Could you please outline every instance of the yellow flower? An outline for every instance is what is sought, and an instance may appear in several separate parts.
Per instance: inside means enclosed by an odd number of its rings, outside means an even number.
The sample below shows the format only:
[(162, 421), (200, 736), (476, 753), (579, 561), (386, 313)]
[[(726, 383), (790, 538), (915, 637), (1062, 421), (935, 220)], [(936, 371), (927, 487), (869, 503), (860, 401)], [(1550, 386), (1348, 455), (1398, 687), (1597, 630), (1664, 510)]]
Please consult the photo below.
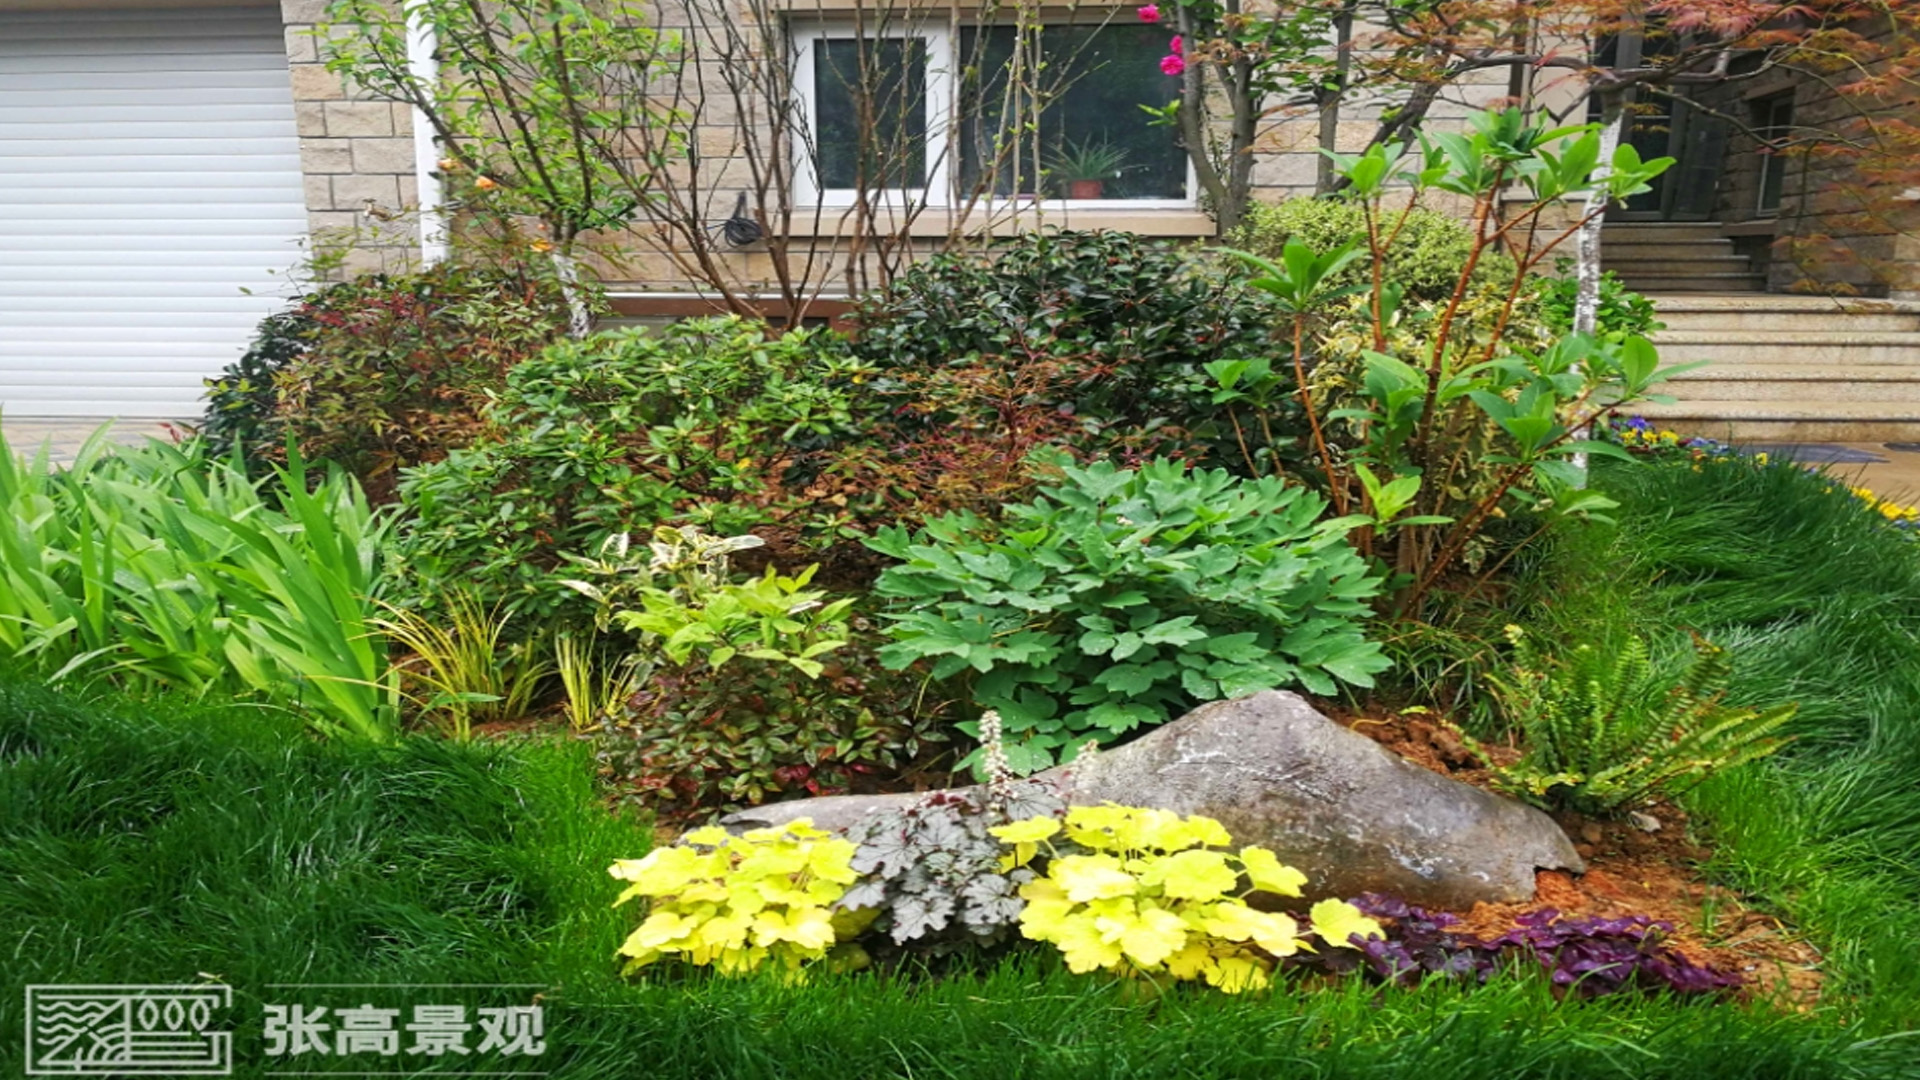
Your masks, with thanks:
[(489, 177), (483, 175), (476, 178), (474, 182), (475, 188), (482, 191), (492, 190), (498, 187), (498, 183)]

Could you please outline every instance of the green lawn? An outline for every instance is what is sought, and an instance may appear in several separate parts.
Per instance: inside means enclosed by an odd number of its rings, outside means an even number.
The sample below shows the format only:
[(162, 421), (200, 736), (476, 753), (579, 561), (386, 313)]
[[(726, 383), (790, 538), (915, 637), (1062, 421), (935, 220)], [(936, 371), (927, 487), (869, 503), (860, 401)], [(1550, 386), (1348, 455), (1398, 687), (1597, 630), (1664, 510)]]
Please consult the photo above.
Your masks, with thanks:
[(1269, 995), (1234, 999), (1196, 990), (1145, 1001), (1036, 956), (948, 979), (817, 974), (807, 987), (689, 977), (628, 986), (615, 978), (612, 954), (634, 913), (606, 907), (616, 891), (605, 864), (644, 851), (646, 831), (605, 814), (577, 745), (461, 746), (419, 737), (385, 748), (313, 741), (294, 721), (257, 708), (141, 704), (16, 687), (0, 692), (0, 936), (8, 985), (0, 988), (0, 1075), (19, 1075), (23, 985), (34, 983), (182, 983), (215, 974), (235, 988), (238, 1076), (279, 1068), (396, 1069), (374, 1058), (275, 1064), (260, 1054), (260, 1005), (283, 999), (270, 983), (515, 983), (542, 987), (549, 1050), (541, 1059), (465, 1059), (436, 1069), (537, 1068), (559, 1077), (834, 1077), (1258, 1076), (1480, 1078), (1912, 1076), (1920, 1039), (1902, 1036), (1920, 1021), (1920, 548), (1786, 470), (1609, 469), (1603, 480), (1626, 496), (1619, 530), (1592, 530), (1542, 551), (1525, 570), (1517, 608), (1566, 641), (1604, 639), (1642, 626), (1677, 646), (1688, 627), (1741, 647), (1740, 694), (1754, 700), (1800, 700), (1799, 742), (1783, 757), (1701, 791), (1696, 803), (1720, 832), (1720, 873), (1798, 921), (1829, 956), (1829, 1002), (1811, 1016), (1743, 1006), (1646, 998), (1557, 1003), (1540, 978), (1504, 979), (1479, 989), (1287, 986)]

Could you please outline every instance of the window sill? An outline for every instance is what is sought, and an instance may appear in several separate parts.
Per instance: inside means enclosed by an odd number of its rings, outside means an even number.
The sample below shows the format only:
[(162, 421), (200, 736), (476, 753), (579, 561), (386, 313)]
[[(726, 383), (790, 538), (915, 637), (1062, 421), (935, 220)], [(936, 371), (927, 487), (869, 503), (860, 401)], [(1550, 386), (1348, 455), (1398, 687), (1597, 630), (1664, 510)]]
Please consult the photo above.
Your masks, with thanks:
[[(1207, 214), (1190, 208), (1087, 208), (1074, 207), (964, 213), (938, 208), (926, 208), (905, 225), (906, 236), (935, 240), (956, 232), (972, 235), (1008, 236), (1045, 227), (1081, 230), (1101, 229), (1132, 232), (1146, 236), (1197, 239), (1217, 236), (1217, 226)], [(789, 236), (804, 238), (826, 238), (852, 236), (857, 229), (852, 209), (829, 207), (816, 211), (796, 211)], [(900, 230), (891, 211), (882, 211), (872, 230), (882, 235), (898, 235)]]

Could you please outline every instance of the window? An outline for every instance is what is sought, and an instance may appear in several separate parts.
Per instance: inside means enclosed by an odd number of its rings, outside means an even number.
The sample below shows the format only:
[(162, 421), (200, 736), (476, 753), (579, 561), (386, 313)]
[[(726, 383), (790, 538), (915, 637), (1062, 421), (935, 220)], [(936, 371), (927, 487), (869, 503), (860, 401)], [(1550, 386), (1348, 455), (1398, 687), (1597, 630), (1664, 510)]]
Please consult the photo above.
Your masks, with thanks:
[[(1789, 137), (1792, 129), (1793, 94), (1789, 92), (1754, 101), (1754, 132), (1766, 144), (1775, 144)], [(1776, 215), (1781, 206), (1788, 162), (1787, 156), (1764, 145), (1759, 150), (1759, 172), (1757, 212), (1762, 215)]]
[(995, 25), (961, 29), (957, 36), (942, 26), (857, 31), (851, 27), (795, 27), (795, 81), (810, 143), (798, 152), (796, 196), (800, 204), (846, 205), (859, 195), (947, 206), (972, 200), (1044, 200), (1066, 206), (1190, 207), (1192, 184), (1186, 155), (1167, 126), (1155, 126), (1143, 108), (1162, 108), (1176, 99), (1180, 84), (1160, 70), (1171, 37), (1163, 27), (1130, 23), (1052, 26), (1037, 30)]

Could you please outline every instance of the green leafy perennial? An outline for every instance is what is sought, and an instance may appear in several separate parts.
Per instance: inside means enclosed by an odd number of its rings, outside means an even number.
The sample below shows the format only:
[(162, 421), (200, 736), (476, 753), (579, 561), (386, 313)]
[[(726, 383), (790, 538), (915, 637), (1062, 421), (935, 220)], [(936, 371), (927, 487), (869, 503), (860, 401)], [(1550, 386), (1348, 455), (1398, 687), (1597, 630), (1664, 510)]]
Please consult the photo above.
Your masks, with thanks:
[(1786, 741), (1772, 736), (1796, 712), (1797, 705), (1783, 704), (1761, 711), (1726, 706), (1720, 701), (1732, 673), (1726, 650), (1697, 639), (1695, 658), (1676, 684), (1655, 673), (1646, 641), (1635, 636), (1611, 658), (1584, 644), (1563, 660), (1546, 660), (1519, 627), (1509, 626), (1506, 633), (1517, 653), (1511, 677), (1492, 680), (1505, 712), (1519, 727), (1528, 752), (1519, 762), (1496, 770), (1498, 781), (1514, 794), (1546, 806), (1612, 814), (1633, 807), (1660, 793), (1671, 793), (1696, 784), (1710, 773), (1773, 754)]
[(1222, 470), (1187, 470), (1177, 462), (1156, 459), (1135, 472), (1104, 463), (1064, 470), (1067, 480), (1024, 505), (1009, 506), (997, 537), (971, 513), (932, 519), (917, 538), (900, 528), (885, 530), (869, 546), (904, 562), (883, 572), (876, 590), (899, 603), (885, 662), (896, 669), (929, 657), (939, 679), (973, 671), (975, 699), (1004, 718), (1013, 768), (1023, 774), (1049, 765), (1066, 750), (1160, 722), (1200, 702), (1293, 685), (1331, 694), (1339, 681), (1364, 686), (1389, 663), (1360, 627), (1381, 582), (1342, 536), (1344, 524), (1320, 525), (1324, 499), (1274, 478), (1240, 479)]

